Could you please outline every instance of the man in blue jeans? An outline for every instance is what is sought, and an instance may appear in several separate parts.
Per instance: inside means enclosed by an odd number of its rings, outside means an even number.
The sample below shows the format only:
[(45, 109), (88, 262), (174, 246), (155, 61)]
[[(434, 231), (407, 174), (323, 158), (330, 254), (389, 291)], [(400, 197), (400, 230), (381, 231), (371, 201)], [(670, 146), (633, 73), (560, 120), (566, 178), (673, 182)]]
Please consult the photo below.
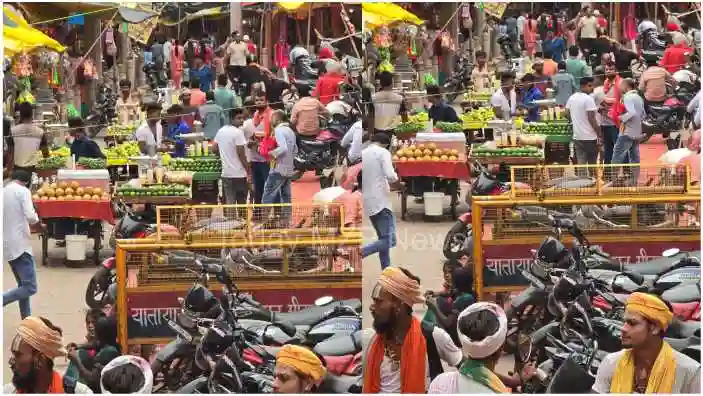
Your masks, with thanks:
[[(633, 79), (628, 78), (622, 80), (620, 84), (621, 92), (625, 93), (623, 97), (623, 103), (626, 110), (620, 116), (620, 133), (613, 149), (612, 164), (624, 164), (628, 156), (630, 164), (640, 164), (640, 158), (639, 145), (643, 137), (642, 124), (645, 117), (645, 106), (644, 101), (635, 88), (635, 84)], [(639, 167), (632, 167), (632, 185), (636, 185), (639, 178)]]
[[(271, 127), (274, 128), (274, 134), (277, 145), (277, 147), (269, 152), (275, 163), (274, 167), (270, 171), (263, 189), (262, 204), (290, 204), (292, 200), (291, 187), (291, 183), (296, 171), (294, 165), (294, 158), (297, 152), (296, 134), (285, 120), (285, 113), (281, 110), (275, 110), (271, 116)], [(283, 208), (282, 212), (285, 219), (289, 219), (290, 208)]]
[(22, 319), (31, 316), (30, 297), (36, 293), (37, 289), (36, 270), (30, 240), (30, 225), (42, 228), (33, 204), (30, 191), (27, 187), (31, 182), (31, 175), (28, 171), (16, 169), (12, 175), (12, 181), (4, 187), (3, 196), (3, 249), (4, 261), (9, 262), (18, 285), (18, 287), (3, 293), (3, 307), (18, 300)]
[(390, 249), (396, 245), (396, 233), (395, 220), (388, 197), (391, 185), (397, 188), (402, 188), (398, 176), (393, 167), (391, 154), (387, 148), (390, 144), (390, 137), (384, 133), (375, 133), (371, 139), (371, 144), (362, 151), (362, 193), (364, 201), (364, 211), (369, 217), (379, 239), (362, 247), (362, 258), (378, 253), (382, 269), (390, 266)]

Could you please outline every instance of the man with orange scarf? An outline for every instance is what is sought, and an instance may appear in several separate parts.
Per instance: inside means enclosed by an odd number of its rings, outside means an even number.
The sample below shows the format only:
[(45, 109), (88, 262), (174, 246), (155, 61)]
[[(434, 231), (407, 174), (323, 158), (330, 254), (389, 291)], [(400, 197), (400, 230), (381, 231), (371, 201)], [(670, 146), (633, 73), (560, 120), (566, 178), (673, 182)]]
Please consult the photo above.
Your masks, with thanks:
[(272, 110), (269, 106), (267, 101), (265, 92), (255, 88), (252, 94), (256, 111), (251, 120), (249, 120), (242, 126), (249, 143), (249, 158), (251, 165), (252, 181), (254, 192), (254, 204), (260, 204), (262, 200), (264, 188), (270, 169), (269, 160), (259, 153), (259, 143), (263, 140), (265, 136), (271, 136), (272, 132), (270, 122)]
[(425, 393), (431, 380), (442, 372), (442, 360), (451, 366), (456, 366), (462, 361), (462, 353), (454, 343), (448, 333), (439, 327), (423, 323), (413, 316), (413, 305), (424, 303), (419, 279), (405, 269), (396, 267), (387, 267), (381, 274), (372, 294), (373, 301), (370, 310), (374, 320), (373, 325), (375, 332), (365, 331), (363, 338), (363, 393)]
[(633, 293), (626, 302), (625, 322), (622, 332), (622, 344), (626, 349), (608, 355), (601, 361), (593, 388), (596, 393), (617, 393), (621, 394), (648, 393), (680, 394), (685, 393), (697, 394), (700, 390), (700, 364), (689, 357), (675, 350), (663, 340), (666, 330), (673, 318), (671, 307), (657, 296), (643, 293)]
[(619, 115), (623, 112), (621, 101), (622, 94), (619, 87), (621, 79), (614, 63), (609, 62), (605, 64), (605, 77), (603, 86), (595, 89), (593, 94), (594, 100), (599, 108), (600, 122), (603, 139), (603, 146), (604, 156), (603, 160), (605, 164), (611, 164), (614, 146), (619, 134), (618, 123), (619, 125)]

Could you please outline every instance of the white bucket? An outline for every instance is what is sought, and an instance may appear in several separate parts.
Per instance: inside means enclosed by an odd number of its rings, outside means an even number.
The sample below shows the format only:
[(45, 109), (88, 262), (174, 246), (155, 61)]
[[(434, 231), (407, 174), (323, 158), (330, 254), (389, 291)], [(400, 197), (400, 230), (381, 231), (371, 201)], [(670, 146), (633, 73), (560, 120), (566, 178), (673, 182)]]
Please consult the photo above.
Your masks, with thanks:
[(424, 207), (426, 216), (441, 216), (443, 213), (443, 202), (445, 194), (442, 192), (425, 192), (423, 196), (424, 196)]
[(88, 239), (87, 235), (65, 235), (66, 249), (66, 256), (67, 260), (74, 261), (83, 261), (86, 259), (86, 255), (87, 243)]

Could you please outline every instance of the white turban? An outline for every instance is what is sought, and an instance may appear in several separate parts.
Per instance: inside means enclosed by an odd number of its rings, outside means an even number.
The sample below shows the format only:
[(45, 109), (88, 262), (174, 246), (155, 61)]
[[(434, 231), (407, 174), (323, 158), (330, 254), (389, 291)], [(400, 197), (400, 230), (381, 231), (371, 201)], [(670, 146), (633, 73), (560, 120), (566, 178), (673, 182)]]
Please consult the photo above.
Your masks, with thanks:
[(494, 303), (484, 302), (478, 302), (471, 305), (459, 314), (457, 321), (457, 326), (463, 317), (475, 312), (486, 310), (493, 312), (497, 317), (499, 324), (499, 330), (494, 334), (488, 336), (482, 340), (478, 341), (472, 341), (458, 329), (458, 335), (465, 353), (472, 359), (483, 359), (494, 354), (502, 347), (505, 342), (507, 334), (507, 318), (503, 309)]

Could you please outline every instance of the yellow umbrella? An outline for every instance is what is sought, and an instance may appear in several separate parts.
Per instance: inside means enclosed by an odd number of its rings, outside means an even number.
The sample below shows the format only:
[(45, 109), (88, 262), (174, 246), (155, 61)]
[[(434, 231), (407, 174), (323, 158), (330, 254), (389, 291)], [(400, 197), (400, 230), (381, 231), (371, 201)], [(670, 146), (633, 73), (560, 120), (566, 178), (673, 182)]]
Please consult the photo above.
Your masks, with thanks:
[(66, 48), (58, 42), (40, 31), (30, 26), (22, 16), (9, 6), (3, 6), (3, 46), (6, 54), (12, 55), (16, 53), (29, 51), (36, 48), (45, 47), (62, 53)]
[(288, 11), (294, 11), (301, 7), (306, 2), (278, 2), (278, 5), (282, 8)]
[(399, 6), (393, 3), (362, 3), (363, 16), (365, 25), (373, 26), (378, 26), (400, 21), (412, 23), (418, 25), (423, 23), (423, 20)]

